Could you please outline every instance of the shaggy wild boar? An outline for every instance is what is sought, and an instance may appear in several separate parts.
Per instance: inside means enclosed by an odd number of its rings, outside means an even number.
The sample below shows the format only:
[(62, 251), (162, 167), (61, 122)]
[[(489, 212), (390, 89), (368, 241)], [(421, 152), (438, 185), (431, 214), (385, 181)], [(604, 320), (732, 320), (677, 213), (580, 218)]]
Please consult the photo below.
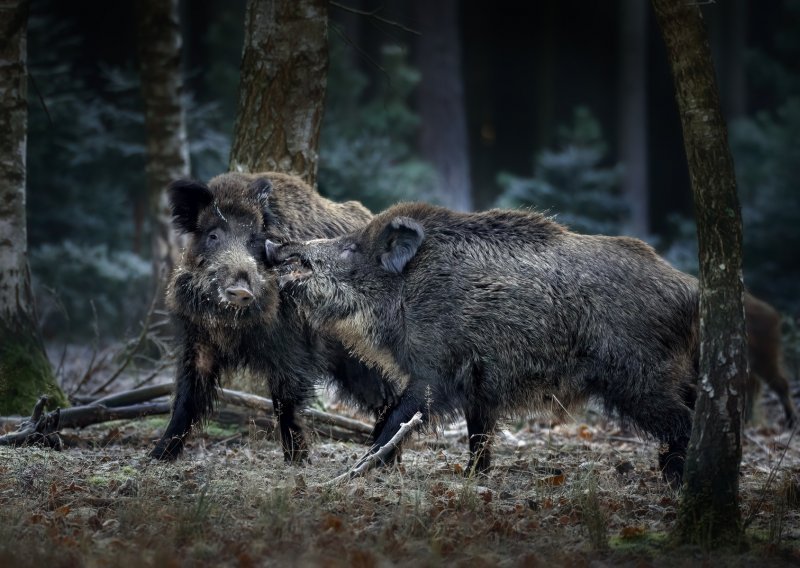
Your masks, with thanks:
[(782, 364), (781, 331), (781, 316), (772, 306), (750, 294), (745, 294), (744, 303), (748, 340), (748, 351), (751, 374), (747, 383), (745, 403), (745, 418), (752, 418), (754, 404), (761, 390), (761, 381), (765, 382), (778, 396), (785, 413), (785, 426), (790, 429), (794, 426), (796, 418), (796, 410), (791, 396), (788, 379), (784, 372)]
[(663, 442), (659, 465), (669, 481), (680, 482), (691, 425), (698, 360), (698, 288), (696, 279), (670, 267), (647, 244), (633, 238), (578, 235), (535, 212), (497, 210), (466, 214), (424, 204), (400, 204), (378, 215), (364, 228), (335, 239), (267, 247), (268, 263), (278, 265), (283, 290), (298, 302), (313, 325), (333, 335), (364, 360), (384, 368), (403, 390), (374, 446), (382, 445), (419, 410), (430, 420), (465, 412), (471, 455), (467, 471), (487, 469), (490, 464), (488, 443), (498, 417), (596, 399), (641, 431)]
[(247, 367), (267, 381), (275, 404), (285, 456), (288, 461), (301, 461), (308, 452), (296, 414), (313, 394), (316, 382), (329, 379), (347, 399), (377, 416), (395, 396), (394, 386), (384, 381), (380, 374), (349, 355), (339, 341), (312, 331), (298, 316), (291, 300), (279, 301), (277, 276), (265, 267), (264, 240), (304, 239), (336, 236), (366, 225), (372, 214), (356, 202), (337, 204), (324, 199), (298, 178), (276, 173), (250, 175), (231, 173), (213, 178), (208, 185), (186, 180), (174, 182), (168, 190), (175, 228), (189, 235), (189, 244), (180, 265), (173, 274), (167, 290), (167, 304), (178, 325), (180, 344), (176, 391), (170, 423), (150, 456), (169, 460), (178, 456), (193, 425), (212, 411), (221, 373), (232, 368)]

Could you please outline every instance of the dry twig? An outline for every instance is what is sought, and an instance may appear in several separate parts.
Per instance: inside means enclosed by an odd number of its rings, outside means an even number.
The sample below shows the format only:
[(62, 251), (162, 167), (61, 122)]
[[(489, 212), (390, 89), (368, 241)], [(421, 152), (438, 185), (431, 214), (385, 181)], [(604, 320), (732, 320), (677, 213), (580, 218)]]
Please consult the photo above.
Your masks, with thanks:
[(408, 422), (402, 423), (398, 431), (388, 442), (372, 454), (372, 447), (369, 453), (363, 457), (348, 471), (327, 482), (322, 485), (334, 485), (351, 480), (356, 477), (362, 476), (382, 463), (386, 463), (389, 459), (393, 452), (397, 451), (402, 443), (411, 433), (415, 428), (422, 424), (422, 416), (421, 412), (417, 412)]

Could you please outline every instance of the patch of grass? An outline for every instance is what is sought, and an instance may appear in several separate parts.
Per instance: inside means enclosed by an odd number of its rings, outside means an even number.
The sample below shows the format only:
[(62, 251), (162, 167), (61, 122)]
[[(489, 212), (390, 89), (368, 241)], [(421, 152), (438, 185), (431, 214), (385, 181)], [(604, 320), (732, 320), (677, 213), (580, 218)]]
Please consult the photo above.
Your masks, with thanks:
[(608, 549), (609, 515), (600, 498), (597, 475), (591, 469), (576, 484), (575, 489), (580, 510), (581, 523), (586, 533), (590, 547), (596, 551), (604, 551)]

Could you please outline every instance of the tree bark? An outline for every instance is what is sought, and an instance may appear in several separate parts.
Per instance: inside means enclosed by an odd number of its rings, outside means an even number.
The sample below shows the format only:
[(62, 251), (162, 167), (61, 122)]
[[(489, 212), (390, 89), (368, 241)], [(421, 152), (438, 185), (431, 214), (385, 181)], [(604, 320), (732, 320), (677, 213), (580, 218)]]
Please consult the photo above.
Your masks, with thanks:
[(230, 162), (230, 170), (251, 172), (271, 170), (295, 174), (314, 187), (317, 173), (319, 139), (327, 82), (328, 56), (328, 17), (326, 0), (249, 0), (245, 20), (245, 37), (241, 68), (238, 110)]
[(55, 382), (50, 365), (45, 353), (38, 327), (27, 256), (26, 191), (27, 83), (27, 54), (26, 33), (29, 2), (25, 1), (2, 1), (0, 5), (0, 414), (27, 412), (43, 392), (65, 405), (66, 400)]
[(693, 428), (685, 466), (684, 489), (677, 525), (677, 534), (683, 541), (714, 547), (739, 543), (741, 530), (738, 489), (741, 454), (741, 407), (740, 396), (748, 373), (743, 302), (741, 217), (732, 159), (727, 140), (727, 128), (722, 117), (708, 41), (699, 7), (684, 0), (652, 0), (666, 45), (674, 80), (694, 198), (698, 233), (700, 269), (700, 373)]
[(178, 12), (178, 0), (139, 0), (137, 7), (138, 49), (147, 134), (147, 190), (150, 216), (154, 223), (152, 245), (154, 276), (156, 282), (161, 283), (177, 264), (183, 243), (172, 229), (166, 189), (169, 183), (190, 174), (189, 150), (186, 130), (185, 111), (182, 98), (183, 78), (181, 67), (181, 36)]
[(630, 206), (630, 219), (629, 226), (633, 234), (639, 237), (646, 237), (649, 233), (649, 209), (648, 178), (646, 90), (647, 58), (647, 5), (639, 0), (621, 0), (620, 37), (620, 70), (618, 119), (619, 123), (619, 158), (624, 165), (623, 192)]
[(441, 200), (444, 205), (457, 210), (468, 211), (473, 209), (471, 189), (465, 105), (461, 69), (461, 52), (458, 28), (458, 3), (454, 0), (440, 0), (436, 2), (417, 0), (415, 6), (421, 34), (418, 40), (418, 60), (422, 78), (419, 86), (418, 97), (421, 122), (420, 137), (420, 150), (423, 158), (432, 162), (438, 173)]

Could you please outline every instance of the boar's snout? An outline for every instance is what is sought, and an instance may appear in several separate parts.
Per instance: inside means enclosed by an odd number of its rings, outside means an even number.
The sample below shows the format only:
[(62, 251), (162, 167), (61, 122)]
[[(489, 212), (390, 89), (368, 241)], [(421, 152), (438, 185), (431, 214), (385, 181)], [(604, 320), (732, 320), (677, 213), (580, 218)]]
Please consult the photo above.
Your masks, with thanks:
[(235, 285), (227, 288), (225, 292), (226, 299), (233, 304), (240, 307), (246, 307), (253, 301), (254, 295), (250, 288), (243, 283), (240, 282)]

